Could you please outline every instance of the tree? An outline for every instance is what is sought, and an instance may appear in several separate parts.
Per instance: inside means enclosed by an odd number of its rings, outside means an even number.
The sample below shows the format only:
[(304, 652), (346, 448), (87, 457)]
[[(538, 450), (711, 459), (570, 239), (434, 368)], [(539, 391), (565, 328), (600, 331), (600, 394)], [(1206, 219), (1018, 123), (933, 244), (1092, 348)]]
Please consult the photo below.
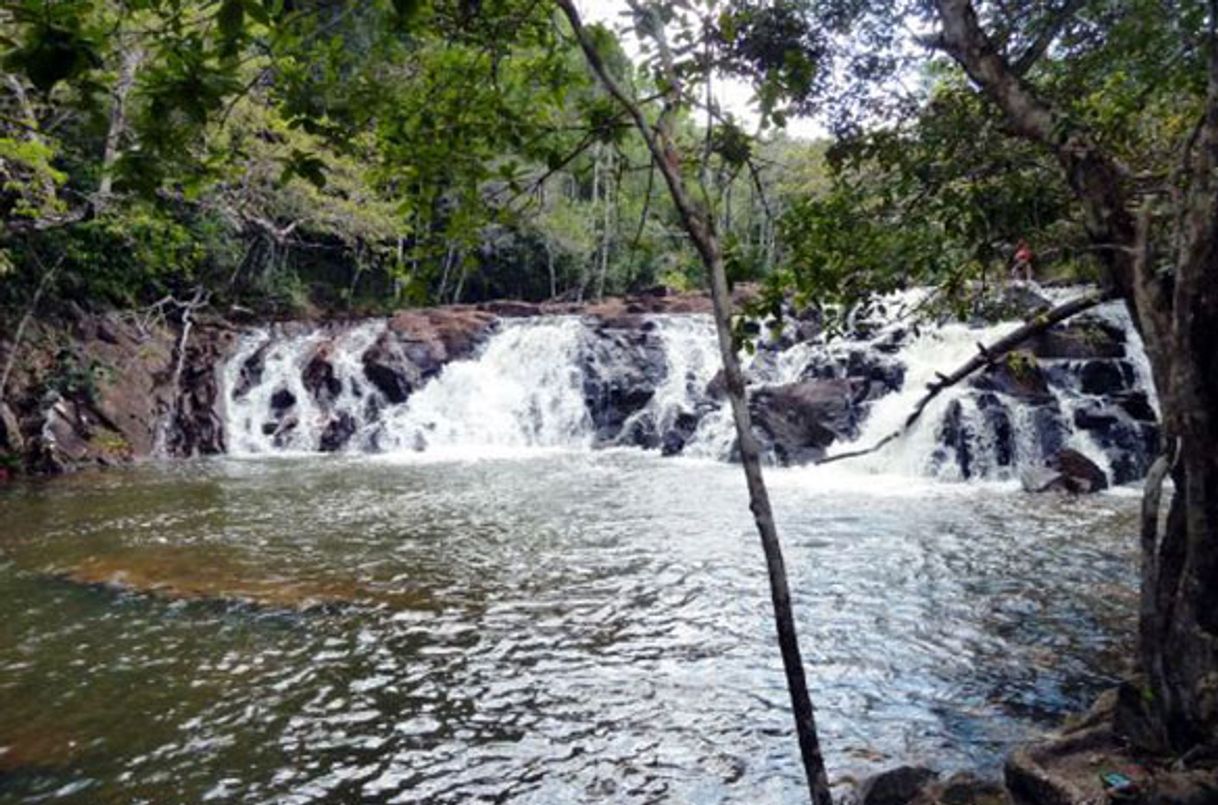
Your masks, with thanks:
[(714, 218), (706, 206), (696, 202), (681, 171), (682, 155), (675, 146), (670, 116), (685, 103), (681, 79), (664, 36), (664, 23), (657, 10), (632, 1), (630, 7), (660, 49), (661, 81), (665, 83), (664, 108), (655, 122), (648, 119), (637, 100), (628, 95), (610, 74), (595, 43), (584, 26), (572, 0), (557, 0), (592, 70), (615, 101), (627, 111), (664, 178), (683, 225), (698, 252), (709, 276), (715, 324), (729, 402), (733, 417), (754, 520), (765, 553), (776, 626), (810, 798), (817, 805), (831, 805), (831, 797), (800, 652), (782, 551), (761, 468), (759, 447), (752, 427), (732, 324), (732, 309), (724, 258)]

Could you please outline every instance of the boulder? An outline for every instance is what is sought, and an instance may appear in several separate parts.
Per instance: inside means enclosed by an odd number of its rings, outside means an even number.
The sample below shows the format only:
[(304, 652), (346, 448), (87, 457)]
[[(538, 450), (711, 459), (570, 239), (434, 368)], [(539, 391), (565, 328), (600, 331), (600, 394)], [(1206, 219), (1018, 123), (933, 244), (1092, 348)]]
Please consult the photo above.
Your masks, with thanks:
[(919, 794), (911, 801), (911, 805), (1009, 805), (1011, 800), (1005, 788), (998, 782), (982, 779), (968, 772), (960, 772), (941, 782), (933, 782), (925, 786)]
[(934, 458), (936, 464), (941, 464), (953, 455), (963, 478), (968, 479), (973, 475), (975, 459), (972, 446), (974, 433), (964, 414), (963, 407), (959, 400), (952, 400), (947, 407), (937, 435), (940, 443), (943, 447), (936, 451)]
[(350, 440), (356, 431), (357, 425), (355, 418), (349, 412), (343, 411), (330, 419), (323, 431), (320, 438), (319, 448), (320, 452), (336, 452), (342, 449)]
[(671, 427), (666, 430), (661, 440), (661, 451), (664, 456), (674, 455), (680, 453), (696, 431), (699, 423), (699, 417), (695, 414), (683, 411), (675, 417)]
[(642, 411), (637, 415), (630, 418), (624, 425), (615, 441), (616, 446), (624, 446), (639, 447), (645, 449), (655, 449), (661, 445), (661, 441), (654, 418), (649, 411)]
[(1079, 317), (1068, 324), (1059, 324), (1033, 338), (1030, 343), (1032, 352), (1038, 359), (1116, 359), (1125, 357), (1125, 334), (1121, 329), (1102, 320)]
[(1079, 376), (1080, 388), (1083, 393), (1095, 395), (1111, 395), (1127, 391), (1134, 380), (1132, 368), (1127, 362), (1097, 359), (1089, 361), (1083, 365)]
[(1143, 477), (1159, 451), (1160, 428), (1153, 422), (1141, 422), (1131, 417), (1122, 406), (1102, 400), (1095, 400), (1077, 409), (1074, 414), (1074, 424), (1078, 429), (1087, 431), (1095, 442), (1104, 450), (1111, 460), (1113, 475), (1112, 482), (1116, 484), (1128, 483)]
[(277, 414), (281, 414), (296, 405), (297, 400), (294, 394), (288, 388), (280, 388), (271, 395), (270, 400), (271, 410)]
[(403, 404), (422, 382), (422, 373), (416, 360), (412, 360), (397, 338), (387, 331), (367, 349), (361, 359), (366, 377), (384, 396), (391, 404)]
[(881, 773), (865, 780), (860, 785), (858, 799), (860, 805), (908, 805), (916, 800), (926, 787), (938, 778), (937, 773), (925, 767), (901, 766)]
[(249, 390), (260, 383), (265, 369), (265, 358), (272, 342), (268, 340), (243, 362), (238, 372), (238, 376), (232, 394), (234, 399), (239, 399), (248, 394)]
[(1046, 378), (1038, 363), (1027, 352), (1017, 351), (1008, 354), (1005, 358), (991, 365), (969, 382), (972, 387), (980, 390), (1002, 393), (1029, 404), (1040, 405), (1053, 401)]
[(649, 330), (636, 330), (601, 327), (590, 332), (582, 344), (579, 359), (585, 403), (596, 432), (597, 442), (604, 443), (617, 440), (626, 421), (646, 407), (667, 375), (667, 364), (662, 343), (656, 334)]
[(1100, 491), (1108, 488), (1108, 480), (1104, 471), (1090, 459), (1075, 449), (1065, 448), (1058, 452), (1048, 465), (1059, 472), (1064, 477), (1067, 490), (1074, 493), (1088, 493)]
[(857, 435), (858, 415), (855, 405), (857, 386), (847, 379), (820, 379), (758, 389), (750, 397), (749, 403), (754, 423), (764, 441), (772, 450), (779, 463), (786, 465), (814, 462), (823, 458), (826, 448), (836, 440), (852, 438)]
[(1132, 391), (1114, 396), (1113, 401), (1135, 421), (1157, 423), (1157, 416), (1146, 391)]
[(337, 377), (331, 361), (333, 345), (327, 342), (320, 345), (306, 364), (302, 372), (302, 383), (322, 408), (327, 408), (335, 402), (342, 392), (342, 383)]
[(1026, 320), (1043, 311), (1052, 307), (1051, 303), (1034, 288), (1024, 284), (1008, 284), (999, 287), (981, 297), (977, 303), (973, 316), (974, 321), (981, 324), (1008, 321), (1017, 319)]

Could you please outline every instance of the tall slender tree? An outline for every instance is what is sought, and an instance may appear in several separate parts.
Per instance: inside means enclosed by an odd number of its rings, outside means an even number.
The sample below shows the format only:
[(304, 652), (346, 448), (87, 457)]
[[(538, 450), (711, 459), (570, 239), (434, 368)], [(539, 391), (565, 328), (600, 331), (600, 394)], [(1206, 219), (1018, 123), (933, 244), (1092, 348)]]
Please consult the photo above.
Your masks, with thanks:
[(664, 109), (655, 122), (649, 120), (638, 102), (612, 77), (572, 1), (557, 0), (592, 70), (606, 90), (630, 116), (664, 178), (684, 228), (695, 247), (709, 277), (717, 338), (753, 516), (766, 560), (776, 628), (810, 799), (817, 805), (831, 805), (831, 798), (800, 650), (783, 554), (761, 466), (760, 450), (752, 428), (742, 372), (732, 331), (732, 302), (725, 269), (724, 256), (712, 212), (694, 198), (681, 171), (683, 157), (673, 137), (672, 119), (684, 103), (682, 82), (664, 38), (663, 23), (654, 10), (631, 0), (632, 11), (646, 21), (660, 51), (664, 85)]

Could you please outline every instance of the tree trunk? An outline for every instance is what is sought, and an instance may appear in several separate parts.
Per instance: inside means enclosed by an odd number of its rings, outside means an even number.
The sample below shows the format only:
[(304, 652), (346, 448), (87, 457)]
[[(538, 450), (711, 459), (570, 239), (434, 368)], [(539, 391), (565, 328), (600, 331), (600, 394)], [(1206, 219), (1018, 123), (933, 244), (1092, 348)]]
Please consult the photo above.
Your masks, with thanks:
[[(678, 75), (669, 68), (670, 96), (657, 128), (653, 129), (636, 102), (627, 95), (609, 73), (583, 26), (572, 0), (556, 0), (571, 26), (589, 65), (609, 94), (628, 112), (665, 179), (680, 218), (709, 275), (717, 337), (750, 500), (750, 506), (766, 559), (776, 627), (810, 799), (816, 805), (832, 805), (831, 799), (800, 652), (783, 556), (760, 464), (760, 450), (752, 430), (742, 374), (731, 329), (731, 301), (721, 249), (710, 212), (693, 201), (679, 170), (680, 161), (668, 129), (668, 117), (680, 102)], [(669, 64), (661, 24), (657, 22), (655, 33), (664, 63)], [(635, 2), (630, 3), (636, 12), (642, 11)]]
[(115, 166), (119, 158), (121, 142), (127, 128), (127, 100), (135, 82), (136, 74), (143, 57), (142, 51), (136, 47), (132, 47), (122, 53), (118, 80), (113, 92), (108, 127), (103, 149), (102, 172), (98, 188), (95, 206), (99, 208), (107, 203), (112, 193)]

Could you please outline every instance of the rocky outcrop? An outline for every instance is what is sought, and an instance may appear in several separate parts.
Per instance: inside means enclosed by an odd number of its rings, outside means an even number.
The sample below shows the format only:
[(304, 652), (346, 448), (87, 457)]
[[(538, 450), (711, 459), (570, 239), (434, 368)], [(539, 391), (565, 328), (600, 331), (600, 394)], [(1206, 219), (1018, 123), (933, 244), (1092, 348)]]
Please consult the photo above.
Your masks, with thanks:
[[(189, 456), (224, 450), (217, 372), (235, 345), (236, 333), (221, 321), (196, 322), (183, 344), (179, 328), (165, 322), (146, 324), (119, 314), (88, 314), (76, 309), (67, 320), (54, 323), (36, 322), (26, 333), (8, 385), (8, 397), (0, 407), (0, 452), (29, 472), (55, 474), (86, 465), (108, 465), (156, 455)], [(12, 343), (1, 342), (0, 361), (6, 360)]]
[(667, 362), (662, 345), (652, 325), (643, 320), (611, 320), (590, 331), (584, 341), (579, 358), (585, 403), (596, 433), (596, 441), (603, 444), (615, 443), (652, 448), (659, 446), (660, 438), (656, 423), (637, 419), (624, 434), (623, 426), (635, 415), (645, 408), (667, 376)]
[(824, 457), (826, 448), (838, 440), (853, 438), (857, 434), (859, 389), (853, 381), (846, 379), (822, 379), (762, 388), (751, 394), (749, 402), (754, 426), (779, 463), (786, 465), (815, 462)]
[[(57, 471), (79, 464), (117, 462), (151, 455), (186, 456), (223, 452), (225, 405), (242, 402), (255, 386), (268, 395), (251, 431), (269, 436), (269, 445), (329, 451), (378, 448), (376, 424), (392, 406), (402, 405), (453, 361), (472, 357), (506, 319), (554, 314), (580, 315), (587, 324), (575, 359), (594, 445), (630, 445), (678, 455), (701, 438), (703, 423), (726, 403), (722, 377), (690, 376), (674, 401), (670, 366), (656, 316), (710, 312), (707, 296), (656, 291), (589, 304), (504, 302), (401, 311), (351, 340), (364, 324), (288, 322), (273, 325), (276, 340), (292, 336), (309, 348), (291, 358), (300, 373), (278, 390), (265, 387), (270, 342), (246, 354), (236, 369), (232, 401), (221, 400), (218, 373), (235, 350), (241, 332), (220, 321), (199, 321), (180, 347), (180, 323), (143, 327), (123, 316), (79, 316), (57, 336), (45, 325), (10, 386), (20, 391), (0, 409), (0, 452), (36, 470)], [(1154, 408), (1125, 345), (1125, 333), (1099, 316), (1084, 316), (1056, 327), (959, 386), (933, 426), (940, 442), (930, 460), (935, 467), (963, 477), (1013, 477), (1015, 465), (1056, 458), (1073, 433), (1104, 452), (1101, 470), (1110, 484), (1142, 478), (1158, 449), (1159, 431)], [(756, 432), (769, 457), (780, 464), (818, 461), (834, 443), (856, 438), (876, 402), (906, 388), (908, 371), (901, 351), (919, 332), (915, 324), (891, 321), (879, 306), (851, 316), (852, 330), (843, 338), (829, 340), (815, 311), (788, 311), (783, 328), (758, 327), (757, 351), (746, 376)], [(1048, 304), (1035, 290), (1013, 286), (994, 297), (1001, 315), (1033, 315)], [(1079, 485), (1067, 474), (1056, 485)], [(1053, 486), (1045, 476), (1030, 485)], [(722, 445), (720, 436), (701, 444)], [(278, 355), (275, 372), (285, 369)]]
[(364, 371), (369, 381), (393, 404), (404, 403), (413, 392), (438, 373), (446, 363), (470, 356), (495, 327), (496, 317), (490, 312), (469, 307), (450, 307), (437, 309), (401, 311), (390, 319), (385, 331), (363, 357)]
[(1034, 467), (1026, 469), (1021, 475), (1021, 483), (1026, 491), (1037, 493), (1055, 491), (1073, 494), (1085, 494), (1101, 491), (1109, 487), (1108, 475), (1093, 461), (1078, 451), (1070, 448), (1060, 449), (1043, 467)]

